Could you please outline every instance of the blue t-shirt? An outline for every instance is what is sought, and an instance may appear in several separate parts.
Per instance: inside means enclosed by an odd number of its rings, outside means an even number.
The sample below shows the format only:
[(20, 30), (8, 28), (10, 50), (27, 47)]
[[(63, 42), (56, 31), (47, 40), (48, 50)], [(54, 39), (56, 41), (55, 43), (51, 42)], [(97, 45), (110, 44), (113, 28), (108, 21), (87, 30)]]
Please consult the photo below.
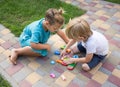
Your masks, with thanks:
[[(25, 27), (21, 35), (20, 36), (19, 40), (22, 47), (29, 46), (30, 46), (31, 41), (32, 42), (35, 43), (39, 43), (43, 44), (46, 43), (50, 36), (50, 31), (45, 31), (45, 29), (43, 27), (43, 20), (45, 20), (44, 17), (43, 19), (36, 21), (32, 23)], [(42, 55), (42, 56), (46, 56), (48, 52), (47, 51), (46, 49), (41, 50), (37, 50), (32, 48), (33, 51), (38, 53)]]

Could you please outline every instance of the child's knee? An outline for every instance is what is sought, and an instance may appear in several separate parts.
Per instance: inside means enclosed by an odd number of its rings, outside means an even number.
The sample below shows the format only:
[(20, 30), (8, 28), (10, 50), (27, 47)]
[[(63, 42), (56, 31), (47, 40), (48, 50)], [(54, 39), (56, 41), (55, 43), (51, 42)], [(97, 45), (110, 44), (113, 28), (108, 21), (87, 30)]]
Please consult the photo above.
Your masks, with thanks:
[(85, 64), (82, 64), (82, 69), (86, 71), (89, 71), (90, 69), (90, 68), (87, 63), (83, 63)]

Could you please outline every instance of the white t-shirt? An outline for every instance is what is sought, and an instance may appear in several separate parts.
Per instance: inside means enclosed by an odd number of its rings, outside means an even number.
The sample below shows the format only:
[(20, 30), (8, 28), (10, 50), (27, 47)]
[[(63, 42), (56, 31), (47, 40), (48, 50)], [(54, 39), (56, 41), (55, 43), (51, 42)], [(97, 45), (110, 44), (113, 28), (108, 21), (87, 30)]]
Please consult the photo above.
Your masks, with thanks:
[(90, 36), (86, 42), (83, 42), (82, 40), (82, 46), (86, 48), (86, 53), (88, 54), (93, 53), (99, 55), (106, 55), (107, 54), (109, 49), (108, 42), (104, 35), (103, 35), (100, 33), (96, 31), (93, 31), (93, 35)]

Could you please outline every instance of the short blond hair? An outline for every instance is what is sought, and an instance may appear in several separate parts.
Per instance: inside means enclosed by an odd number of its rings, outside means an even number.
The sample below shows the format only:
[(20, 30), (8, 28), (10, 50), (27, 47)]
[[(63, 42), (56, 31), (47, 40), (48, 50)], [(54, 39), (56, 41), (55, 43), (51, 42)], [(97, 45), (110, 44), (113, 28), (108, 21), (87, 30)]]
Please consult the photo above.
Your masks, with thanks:
[(69, 21), (69, 22), (66, 27), (66, 31), (65, 31), (67, 36), (69, 37), (67, 38), (73, 39), (77, 39), (75, 38), (81, 37), (88, 38), (92, 33), (92, 32), (88, 23), (86, 23), (88, 22), (83, 19), (76, 17), (78, 18), (75, 18)]
[(47, 10), (45, 14), (45, 20), (50, 21), (48, 22), (52, 25), (56, 23), (58, 23), (62, 25), (63, 23), (64, 25), (64, 20), (65, 22), (63, 15), (61, 15), (65, 12), (64, 11), (61, 7), (60, 9), (51, 8)]

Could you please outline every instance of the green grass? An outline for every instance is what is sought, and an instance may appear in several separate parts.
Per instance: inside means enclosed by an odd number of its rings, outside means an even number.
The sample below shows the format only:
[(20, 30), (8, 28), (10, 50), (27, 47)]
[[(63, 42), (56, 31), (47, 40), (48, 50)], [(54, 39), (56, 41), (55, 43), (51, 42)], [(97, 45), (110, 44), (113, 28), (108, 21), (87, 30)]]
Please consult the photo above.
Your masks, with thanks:
[(2, 24), (11, 30), (12, 34), (13, 33), (17, 36), (19, 36), (25, 26), (30, 23), (36, 20), (38, 20), (43, 17), (44, 17), (45, 13), (46, 10), (50, 8), (58, 8), (58, 10), (61, 6), (66, 12), (64, 15), (66, 24), (69, 20), (69, 19), (74, 17), (79, 16), (85, 13), (85, 11), (81, 10), (78, 8), (69, 4), (64, 3), (59, 0), (0, 0), (0, 23)]
[(106, 1), (114, 3), (120, 4), (120, 0), (104, 0)]
[(5, 80), (0, 74), (0, 87), (13, 87), (7, 82), (9, 81)]

